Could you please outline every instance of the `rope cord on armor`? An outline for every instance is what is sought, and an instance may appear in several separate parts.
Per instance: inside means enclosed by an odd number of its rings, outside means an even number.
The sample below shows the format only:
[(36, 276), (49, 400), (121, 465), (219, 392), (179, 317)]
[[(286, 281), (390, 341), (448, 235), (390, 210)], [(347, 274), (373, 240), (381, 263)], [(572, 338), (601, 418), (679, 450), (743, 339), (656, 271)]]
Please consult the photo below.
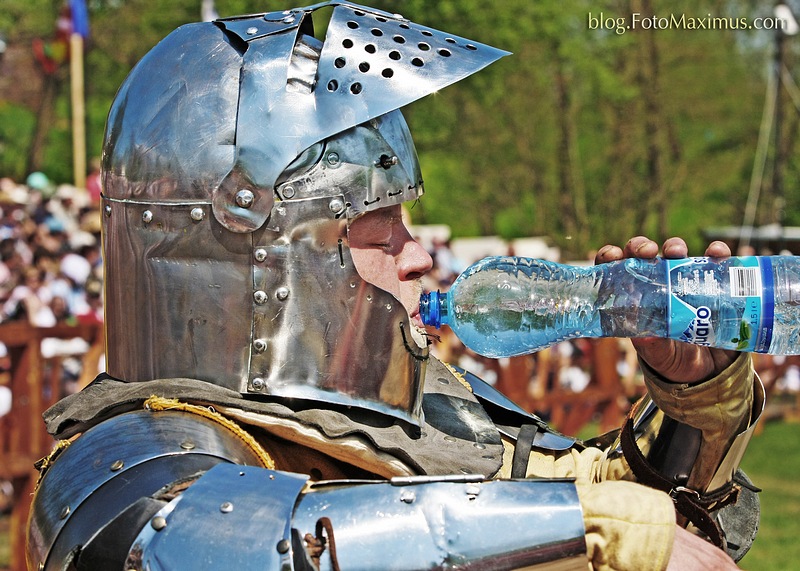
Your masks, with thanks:
[(453, 366), (443, 361), (441, 362), (465, 388), (471, 392), (473, 392), (472, 386), (469, 383), (464, 377), (464, 375), (453, 367)]
[(38, 489), (39, 484), (44, 476), (46, 472), (60, 454), (71, 444), (71, 440), (58, 440), (51, 453), (34, 463), (35, 468), (39, 473), (34, 489)]
[(636, 443), (633, 427), (633, 421), (637, 408), (633, 406), (621, 430), (620, 441), (623, 454), (637, 480), (643, 484), (668, 493), (674, 502), (676, 511), (685, 517), (710, 539), (712, 543), (724, 550), (725, 540), (723, 532), (709, 512), (736, 502), (741, 487), (733, 482), (710, 494), (701, 495), (698, 491), (678, 485), (658, 472), (649, 464)]
[(247, 445), (256, 455), (262, 463), (263, 467), (275, 470), (275, 464), (268, 452), (259, 444), (253, 436), (242, 428), (238, 424), (219, 413), (211, 407), (189, 404), (175, 399), (160, 397), (153, 395), (144, 402), (144, 409), (155, 411), (177, 410), (199, 415), (215, 422), (226, 428)]

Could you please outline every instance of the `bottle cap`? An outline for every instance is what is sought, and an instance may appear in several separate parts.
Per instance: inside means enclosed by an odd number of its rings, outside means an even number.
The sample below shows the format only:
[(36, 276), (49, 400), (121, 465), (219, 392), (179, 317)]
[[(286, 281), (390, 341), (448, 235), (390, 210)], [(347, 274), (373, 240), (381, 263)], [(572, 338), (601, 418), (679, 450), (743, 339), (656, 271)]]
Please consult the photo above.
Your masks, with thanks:
[(441, 326), (440, 305), (440, 294), (437, 290), (431, 292), (422, 294), (420, 300), (420, 316), (424, 324), (438, 328)]

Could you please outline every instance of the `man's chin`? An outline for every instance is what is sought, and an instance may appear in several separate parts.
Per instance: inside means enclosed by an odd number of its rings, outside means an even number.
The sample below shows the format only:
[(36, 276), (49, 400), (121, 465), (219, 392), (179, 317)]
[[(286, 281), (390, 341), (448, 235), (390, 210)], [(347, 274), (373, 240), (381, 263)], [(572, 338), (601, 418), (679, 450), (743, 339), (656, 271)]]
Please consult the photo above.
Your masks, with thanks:
[(427, 332), (419, 316), (417, 316), (411, 320), (411, 333), (412, 337), (417, 345), (421, 348), (426, 347), (428, 343), (427, 338)]

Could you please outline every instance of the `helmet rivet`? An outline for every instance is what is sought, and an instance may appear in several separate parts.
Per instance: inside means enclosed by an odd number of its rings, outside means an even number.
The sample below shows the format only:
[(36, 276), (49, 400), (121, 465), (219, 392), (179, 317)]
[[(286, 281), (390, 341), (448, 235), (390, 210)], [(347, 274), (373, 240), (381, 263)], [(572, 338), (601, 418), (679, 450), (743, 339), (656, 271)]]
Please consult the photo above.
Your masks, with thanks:
[(205, 218), (205, 213), (203, 209), (199, 207), (198, 207), (191, 209), (190, 215), (193, 221), (201, 221)]
[(246, 31), (247, 34), (249, 35), (253, 35), (257, 33), (258, 32), (258, 28), (256, 27), (249, 27)]
[(284, 187), (283, 191), (283, 195), (285, 198), (289, 198), (289, 199), (295, 196), (295, 190), (293, 186), (292, 185), (288, 185)]
[(117, 471), (121, 470), (124, 466), (124, 462), (121, 460), (115, 460), (110, 466), (110, 470), (113, 471)]
[(283, 19), (283, 23), (285, 23), (289, 24), (294, 23), (295, 19), (296, 18), (292, 15), (293, 16), (288, 16)]
[(254, 295), (254, 301), (258, 304), (262, 304), (266, 302), (268, 297), (266, 293), (261, 290), (257, 290), (259, 291), (254, 292), (253, 297)]
[(279, 554), (284, 554), (288, 553), (291, 547), (291, 543), (286, 539), (282, 539), (277, 543), (276, 548)]
[(110, 205), (106, 205), (104, 208), (104, 212), (106, 216), (110, 216), (111, 214), (111, 207)]
[(328, 164), (333, 165), (338, 164), (340, 158), (337, 152), (331, 152), (326, 156), (326, 160)]
[(337, 214), (341, 212), (344, 208), (344, 204), (342, 200), (338, 198), (333, 198), (329, 204), (329, 208), (332, 213)]
[(276, 290), (276, 296), (278, 300), (283, 301), (287, 299), (289, 295), (289, 289), (286, 287), (281, 287)]
[(225, 501), (227, 502), (223, 502), (220, 506), (220, 512), (225, 513), (229, 513), (233, 511), (233, 504), (230, 502)]
[(237, 192), (235, 196), (235, 201), (238, 206), (246, 209), (251, 207), (253, 203), (254, 199), (254, 195), (252, 191), (246, 189), (242, 189)]
[(252, 384), (253, 390), (258, 391), (262, 391), (265, 386), (265, 382), (263, 378), (257, 377), (253, 379)]
[(152, 221), (153, 217), (153, 213), (149, 210), (145, 210), (142, 214), (142, 220), (145, 224), (149, 224)]
[(160, 531), (166, 527), (167, 523), (166, 519), (162, 516), (156, 516), (152, 518), (150, 523), (152, 528), (156, 531)]
[(256, 352), (261, 353), (265, 351), (267, 347), (267, 344), (265, 340), (261, 339), (257, 339), (253, 341), (253, 346)]
[(267, 253), (266, 249), (260, 248), (259, 248), (255, 250), (254, 255), (255, 259), (259, 262), (263, 262), (265, 261), (267, 257)]

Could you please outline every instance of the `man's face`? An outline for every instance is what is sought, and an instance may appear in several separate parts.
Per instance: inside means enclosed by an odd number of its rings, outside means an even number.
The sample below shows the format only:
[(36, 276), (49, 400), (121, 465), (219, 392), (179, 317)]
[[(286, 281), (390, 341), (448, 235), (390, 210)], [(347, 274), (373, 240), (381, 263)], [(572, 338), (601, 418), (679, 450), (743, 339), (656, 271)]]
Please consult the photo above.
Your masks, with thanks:
[(349, 239), (351, 254), (357, 270), (364, 280), (392, 294), (403, 303), (413, 323), (419, 327), (423, 326), (419, 313), (419, 298), (422, 291), (421, 278), (432, 268), (432, 259), (426, 250), (414, 240), (403, 222), (401, 206), (398, 205), (371, 211), (352, 222), (349, 229)]

